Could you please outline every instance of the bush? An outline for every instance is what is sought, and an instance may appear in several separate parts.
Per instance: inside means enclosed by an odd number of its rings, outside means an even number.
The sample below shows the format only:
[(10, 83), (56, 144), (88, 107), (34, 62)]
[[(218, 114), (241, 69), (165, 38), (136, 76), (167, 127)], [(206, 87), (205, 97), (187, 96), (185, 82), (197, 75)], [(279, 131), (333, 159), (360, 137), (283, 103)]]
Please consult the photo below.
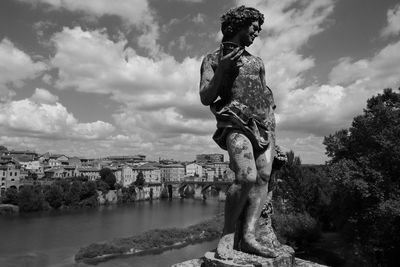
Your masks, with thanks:
[(18, 198), (18, 205), (20, 209), (20, 211), (24, 212), (39, 211), (43, 209), (44, 205), (44, 197), (40, 186), (25, 186), (19, 191)]
[(116, 178), (114, 174), (111, 169), (107, 168), (104, 168), (100, 170), (100, 174), (101, 180), (105, 182), (108, 186), (110, 190), (114, 190), (115, 188)]
[(275, 213), (272, 217), (272, 222), (279, 240), (283, 243), (285, 243), (296, 248), (300, 247), (304, 247), (313, 241), (317, 240), (320, 236), (321, 232), (316, 220), (307, 213)]
[(8, 204), (18, 205), (18, 192), (16, 188), (12, 187), (10, 187), (5, 191), (5, 195), (1, 203)]
[(88, 208), (97, 207), (99, 204), (97, 198), (97, 194), (93, 196), (92, 196), (81, 201), (80, 200), (79, 206), (83, 208)]
[(57, 185), (58, 184), (54, 184), (50, 186), (50, 188), (46, 191), (45, 195), (45, 199), (49, 204), (52, 208), (57, 209), (62, 205), (63, 201), (63, 192), (61, 186)]
[(136, 198), (136, 188), (134, 184), (130, 184), (126, 189), (125, 187), (121, 188), (122, 197), (120, 199), (119, 197), (119, 202), (122, 203), (127, 203), (134, 202)]

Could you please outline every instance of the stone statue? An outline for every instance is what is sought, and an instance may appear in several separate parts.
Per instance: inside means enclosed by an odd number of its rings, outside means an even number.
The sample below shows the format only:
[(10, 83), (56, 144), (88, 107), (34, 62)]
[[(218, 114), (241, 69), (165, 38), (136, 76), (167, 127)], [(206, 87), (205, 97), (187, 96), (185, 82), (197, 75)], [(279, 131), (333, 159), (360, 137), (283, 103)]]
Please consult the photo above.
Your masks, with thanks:
[(221, 16), (221, 27), (223, 38), (219, 49), (205, 56), (201, 66), (200, 96), (202, 104), (209, 106), (217, 121), (217, 129), (213, 136), (214, 141), (223, 149), (228, 151), (230, 159), (230, 167), (235, 173), (235, 183), (228, 189), (225, 207), (225, 219), (222, 237), (218, 245), (216, 256), (222, 259), (231, 259), (237, 257), (246, 260), (247, 255), (255, 255), (261, 258), (278, 258), (284, 255), (292, 257), (293, 249), (279, 243), (271, 226), (270, 214), (266, 211), (266, 207), (271, 207), (272, 192), (271, 187), (271, 177), (273, 162), (276, 155), (275, 146), (275, 120), (274, 115), (275, 105), (272, 91), (265, 83), (265, 69), (262, 59), (249, 53), (245, 48), (251, 45), (260, 32), (265, 17), (258, 10), (250, 7), (241, 6), (230, 10)]

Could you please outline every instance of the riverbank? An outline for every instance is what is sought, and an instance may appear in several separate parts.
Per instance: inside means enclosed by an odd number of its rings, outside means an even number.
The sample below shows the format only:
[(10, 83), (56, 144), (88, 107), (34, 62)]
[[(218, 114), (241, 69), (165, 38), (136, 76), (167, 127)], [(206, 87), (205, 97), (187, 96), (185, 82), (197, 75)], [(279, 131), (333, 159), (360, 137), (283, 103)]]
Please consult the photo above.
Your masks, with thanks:
[(160, 229), (152, 230), (127, 238), (118, 238), (108, 242), (99, 243), (95, 243), (85, 247), (81, 248), (75, 256), (75, 261), (93, 264), (113, 258), (122, 256), (133, 255), (157, 254), (170, 249), (187, 246), (188, 245), (216, 239), (221, 235), (223, 220), (223, 215), (219, 214), (211, 219), (182, 229), (174, 228)]

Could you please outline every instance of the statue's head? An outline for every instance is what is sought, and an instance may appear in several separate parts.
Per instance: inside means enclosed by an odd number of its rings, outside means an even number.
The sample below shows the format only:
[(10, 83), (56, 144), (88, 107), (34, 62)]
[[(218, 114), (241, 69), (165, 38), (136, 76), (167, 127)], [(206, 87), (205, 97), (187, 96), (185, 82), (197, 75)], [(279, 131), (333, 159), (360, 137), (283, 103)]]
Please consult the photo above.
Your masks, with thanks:
[(264, 21), (264, 15), (254, 8), (243, 6), (236, 7), (229, 10), (221, 16), (221, 29), (223, 36), (223, 41), (231, 39), (241, 31), (248, 28), (253, 24), (258, 24), (258, 30), (257, 34), (261, 30), (261, 26)]

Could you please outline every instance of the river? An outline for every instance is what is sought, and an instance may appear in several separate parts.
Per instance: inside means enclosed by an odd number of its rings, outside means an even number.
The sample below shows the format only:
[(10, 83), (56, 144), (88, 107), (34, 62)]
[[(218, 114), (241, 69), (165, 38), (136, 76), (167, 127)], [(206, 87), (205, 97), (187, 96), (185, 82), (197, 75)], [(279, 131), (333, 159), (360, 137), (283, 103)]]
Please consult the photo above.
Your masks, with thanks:
[[(60, 266), (58, 267), (90, 266), (82, 263), (75, 263), (73, 257), (80, 247), (93, 243), (112, 239), (116, 237), (128, 237), (154, 228), (184, 227), (197, 223), (223, 211), (224, 203), (210, 198), (205, 201), (189, 199), (180, 200), (176, 199), (173, 200), (157, 200), (150, 202), (140, 202), (124, 205), (100, 207), (96, 209), (72, 211), (56, 211), (0, 217), (0, 267), (18, 267), (22, 266), (33, 267)], [(127, 257), (116, 259), (101, 263), (97, 266), (102, 267), (121, 266), (128, 267), (163, 267), (189, 259), (202, 256), (204, 252), (215, 247), (216, 241), (193, 245), (178, 249), (166, 251), (161, 254), (136, 257)]]

